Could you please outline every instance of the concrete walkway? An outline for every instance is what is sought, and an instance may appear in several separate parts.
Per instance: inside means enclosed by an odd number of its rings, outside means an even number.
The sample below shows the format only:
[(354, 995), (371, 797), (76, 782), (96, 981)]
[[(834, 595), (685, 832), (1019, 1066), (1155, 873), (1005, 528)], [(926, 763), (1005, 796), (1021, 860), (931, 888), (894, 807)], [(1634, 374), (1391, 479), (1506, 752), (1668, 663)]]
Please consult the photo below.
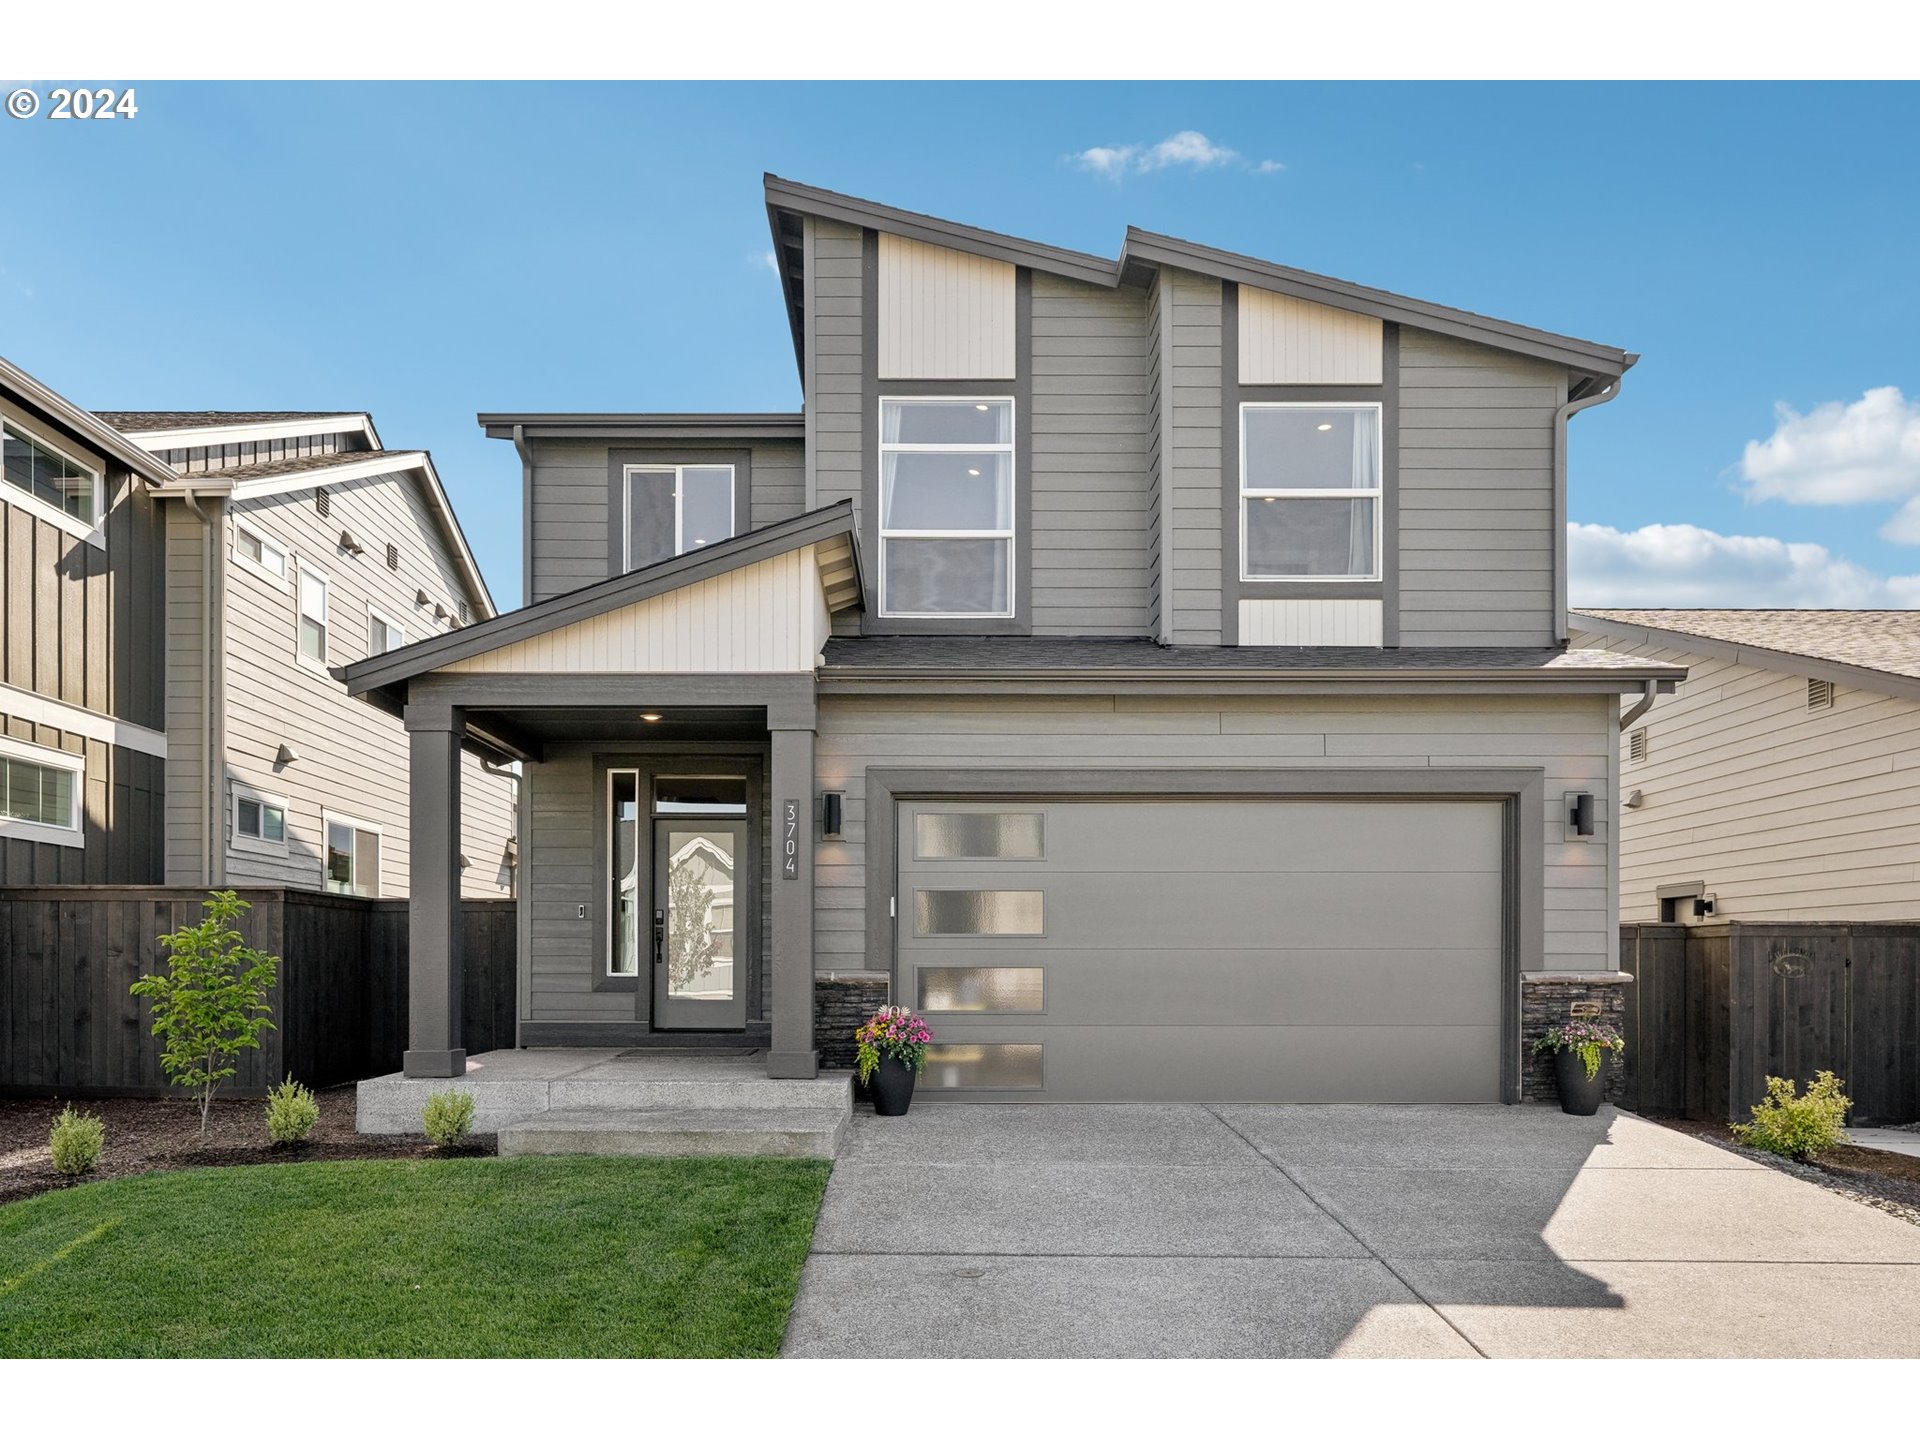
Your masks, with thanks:
[(828, 1190), (784, 1347), (795, 1356), (1920, 1356), (1920, 1227), (1675, 1132), (1610, 1110), (1585, 1121), (1545, 1107), (938, 1105), (892, 1120), (860, 1112)]
[(1850, 1142), (1858, 1146), (1898, 1153), (1920, 1158), (1920, 1132), (1885, 1128), (1849, 1126), (1847, 1132)]

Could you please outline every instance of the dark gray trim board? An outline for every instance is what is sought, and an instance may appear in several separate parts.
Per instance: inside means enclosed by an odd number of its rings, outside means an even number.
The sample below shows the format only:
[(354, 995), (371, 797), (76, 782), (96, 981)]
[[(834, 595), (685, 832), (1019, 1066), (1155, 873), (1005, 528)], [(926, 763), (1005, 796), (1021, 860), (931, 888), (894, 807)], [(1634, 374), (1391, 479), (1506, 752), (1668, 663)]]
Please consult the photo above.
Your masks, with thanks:
[(865, 818), (866, 964), (889, 971), (895, 995), (900, 993), (893, 900), (897, 895), (897, 804), (904, 799), (1220, 799), (1488, 799), (1502, 802), (1506, 879), (1503, 894), (1501, 1098), (1504, 1104), (1521, 1099), (1520, 986), (1525, 959), (1545, 957), (1544, 768), (1531, 766), (1493, 768), (1409, 768), (1345, 769), (1302, 767), (1158, 769), (1007, 769), (959, 767), (932, 769), (867, 768)]
[(408, 709), (432, 705), (506, 711), (555, 708), (728, 707), (766, 710), (769, 728), (812, 727), (816, 716), (815, 673), (659, 674), (612, 672), (563, 674), (457, 673), (422, 677), (412, 685)]
[(476, 418), (488, 438), (512, 438), (516, 429), (529, 439), (615, 439), (736, 443), (764, 440), (805, 440), (805, 421), (802, 412), (569, 413), (543, 412), (539, 413), (480, 413)]
[(742, 520), (751, 521), (752, 471), (752, 449), (693, 441), (662, 440), (656, 443), (639, 444), (608, 449), (608, 526), (608, 576), (617, 576), (625, 571), (625, 496), (624, 473), (626, 466), (709, 465), (731, 465), (734, 469), (732, 502), (736, 536), (748, 532), (740, 528)]
[(463, 658), (488, 652), (808, 545), (843, 536), (848, 537), (859, 570), (859, 554), (851, 502), (843, 500), (800, 516), (556, 596), (537, 604), (332, 670), (355, 696), (395, 685)]
[[(877, 233), (868, 229), (863, 236), (862, 308), (863, 350), (868, 359), (862, 374), (862, 503), (874, 549), (874, 572), (868, 576), (862, 633), (874, 635), (1029, 635), (1032, 628), (1033, 489), (1032, 272), (1022, 268), (1015, 273), (1016, 376), (1009, 380), (884, 380), (877, 377), (878, 327)], [(1016, 613), (1010, 618), (955, 617), (938, 619), (883, 618), (878, 607), (881, 557), (879, 482), (879, 414), (881, 398), (918, 396), (1011, 396), (1014, 404), (1015, 520), (1013, 586)]]
[(1628, 639), (1802, 677), (1830, 680), (1834, 683), (1896, 698), (1920, 700), (1920, 679), (1858, 665), (1702, 636), (1687, 631), (1646, 626), (1597, 616), (1575, 609), (1567, 612), (1569, 630), (1587, 635)]

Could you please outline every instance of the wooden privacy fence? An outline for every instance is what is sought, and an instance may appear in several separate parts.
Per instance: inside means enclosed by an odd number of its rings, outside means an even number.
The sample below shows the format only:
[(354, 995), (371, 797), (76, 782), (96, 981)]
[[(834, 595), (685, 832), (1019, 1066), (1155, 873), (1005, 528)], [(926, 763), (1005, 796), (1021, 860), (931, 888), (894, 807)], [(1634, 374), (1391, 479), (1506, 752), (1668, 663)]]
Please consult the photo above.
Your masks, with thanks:
[[(167, 965), (158, 937), (201, 918), (205, 891), (180, 886), (20, 887), (0, 893), (0, 1093), (69, 1095), (139, 1095), (167, 1093), (149, 1000), (128, 994), (132, 981)], [(238, 924), (247, 943), (282, 958), (271, 999), (274, 1025), (257, 1051), (242, 1052), (237, 1074), (222, 1093), (260, 1094), (287, 1074), (316, 1088), (397, 1071), (407, 1042), (407, 903), (289, 889), (237, 887), (251, 906)], [(515, 902), (463, 901), (465, 955), (464, 1040), (470, 1054), (516, 1044)]]
[(1770, 1074), (1804, 1082), (1824, 1068), (1841, 1077), (1855, 1102), (1850, 1121), (1900, 1123), (1920, 1119), (1920, 923), (1797, 923), (1729, 922), (1707, 925), (1645, 924), (1621, 927), (1621, 967), (1635, 976), (1626, 998), (1623, 1105), (1637, 1111), (1721, 1120), (1748, 1120)]

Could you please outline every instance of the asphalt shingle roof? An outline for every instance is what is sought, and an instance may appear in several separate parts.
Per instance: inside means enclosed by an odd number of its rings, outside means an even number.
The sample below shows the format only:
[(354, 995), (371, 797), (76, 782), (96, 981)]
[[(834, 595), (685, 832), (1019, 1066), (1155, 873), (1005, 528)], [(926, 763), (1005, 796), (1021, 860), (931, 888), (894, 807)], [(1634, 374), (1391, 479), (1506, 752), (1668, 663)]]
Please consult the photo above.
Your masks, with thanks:
[(92, 412), (101, 420), (121, 432), (166, 431), (197, 428), (213, 428), (231, 425), (292, 420), (361, 413), (351, 410), (257, 412), (127, 412), (103, 410)]
[(1608, 621), (1672, 633), (1679, 649), (1689, 636), (1880, 671), (1897, 676), (1920, 679), (1920, 610), (1693, 609), (1580, 609), (1572, 612), (1575, 622), (1586, 616), (1602, 626)]

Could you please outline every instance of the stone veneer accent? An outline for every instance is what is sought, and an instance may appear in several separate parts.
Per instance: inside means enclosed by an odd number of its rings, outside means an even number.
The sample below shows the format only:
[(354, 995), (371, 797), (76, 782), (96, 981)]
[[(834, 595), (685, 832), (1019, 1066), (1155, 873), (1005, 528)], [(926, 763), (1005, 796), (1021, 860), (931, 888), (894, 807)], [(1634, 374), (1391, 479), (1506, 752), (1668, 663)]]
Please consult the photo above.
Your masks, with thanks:
[(889, 1002), (889, 978), (883, 974), (816, 976), (814, 1013), (815, 1037), (822, 1069), (853, 1069), (856, 1055), (854, 1032), (875, 1010)]
[[(1600, 1013), (1595, 1019), (1624, 1033), (1625, 986), (1633, 980), (1632, 974), (1616, 971), (1585, 974), (1563, 972), (1522, 974), (1522, 1099), (1557, 1103), (1558, 1095), (1552, 1054), (1533, 1054), (1533, 1043), (1547, 1030), (1570, 1019), (1571, 1004), (1579, 1000), (1599, 1001)], [(1602, 1059), (1606, 1101), (1617, 1104), (1624, 1087), (1624, 1074), (1619, 1054), (1609, 1054)]]

